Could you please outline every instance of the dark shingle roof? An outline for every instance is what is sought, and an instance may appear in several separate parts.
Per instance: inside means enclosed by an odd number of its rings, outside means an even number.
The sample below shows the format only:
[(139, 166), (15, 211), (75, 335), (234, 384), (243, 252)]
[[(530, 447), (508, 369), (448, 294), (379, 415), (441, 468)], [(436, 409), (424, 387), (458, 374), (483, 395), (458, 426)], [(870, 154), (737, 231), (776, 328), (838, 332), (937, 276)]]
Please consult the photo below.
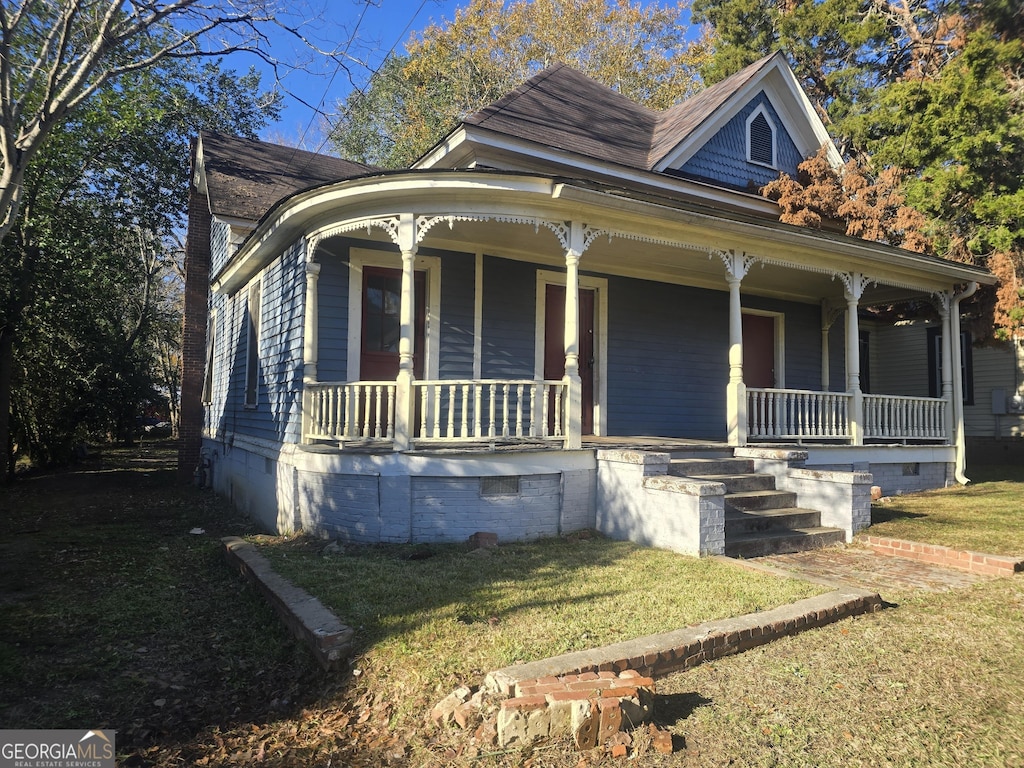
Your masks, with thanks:
[(467, 117), (465, 123), (548, 146), (635, 167), (645, 167), (657, 114), (564, 64), (556, 64), (540, 72), (514, 91), (491, 105)]
[(610, 88), (563, 64), (556, 64), (544, 70), (498, 101), (466, 118), (465, 123), (514, 137), (639, 169), (650, 170), (729, 99), (736, 91), (752, 79), (775, 57), (777, 53), (763, 58), (726, 79), (663, 112), (656, 112), (634, 102)]
[(211, 211), (215, 215), (257, 221), (274, 205), (285, 197), (301, 190), (331, 182), (368, 174), (378, 170), (371, 166), (284, 146), (204, 131), (201, 136), (205, 171)]

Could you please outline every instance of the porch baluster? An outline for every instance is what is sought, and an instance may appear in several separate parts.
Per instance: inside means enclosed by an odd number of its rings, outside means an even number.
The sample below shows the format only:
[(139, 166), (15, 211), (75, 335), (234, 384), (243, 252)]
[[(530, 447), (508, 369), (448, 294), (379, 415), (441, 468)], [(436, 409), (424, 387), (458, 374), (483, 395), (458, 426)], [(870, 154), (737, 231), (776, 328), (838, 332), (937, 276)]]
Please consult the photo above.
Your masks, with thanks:
[(441, 408), (441, 393), (442, 387), (438, 385), (433, 386), (434, 401), (433, 412), (431, 418), (432, 428), (431, 437), (437, 438), (441, 436), (442, 411)]
[(373, 429), (373, 434), (374, 438), (379, 439), (382, 435), (381, 426), (382, 418), (383, 396), (383, 387), (377, 384), (373, 389), (373, 398), (375, 410)]
[(448, 392), (449, 400), (448, 405), (447, 436), (450, 440), (455, 437), (454, 430), (454, 422), (456, 399), (456, 393), (457, 389), (456, 385), (449, 385)]
[(462, 399), (461, 426), (460, 437), (464, 438), (469, 436), (468, 424), (469, 408), (469, 394), (470, 388), (468, 384), (464, 384), (462, 388)]
[(496, 413), (495, 412), (496, 406), (495, 402), (497, 389), (495, 384), (491, 384), (489, 387), (489, 411), (488, 436), (493, 439), (495, 436), (496, 425), (495, 420)]
[(419, 434), (424, 437), (429, 437), (428, 416), (429, 386), (419, 386), (420, 428)]
[(509, 425), (509, 395), (510, 389), (508, 384), (504, 384), (502, 387), (502, 437), (508, 438), (510, 434)]
[(481, 420), (482, 398), (482, 385), (474, 385), (474, 429), (473, 436), (479, 438), (481, 435)]
[(516, 390), (516, 437), (522, 437), (523, 433), (522, 425), (523, 427), (523, 384), (518, 384)]

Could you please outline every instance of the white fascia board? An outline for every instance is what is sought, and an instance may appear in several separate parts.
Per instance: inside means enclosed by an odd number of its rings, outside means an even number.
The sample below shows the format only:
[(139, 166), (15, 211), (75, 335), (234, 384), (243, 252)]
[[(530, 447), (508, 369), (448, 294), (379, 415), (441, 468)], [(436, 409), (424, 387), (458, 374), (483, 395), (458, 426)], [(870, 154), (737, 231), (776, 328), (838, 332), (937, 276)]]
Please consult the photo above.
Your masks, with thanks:
[[(961, 264), (852, 238), (842, 240), (824, 239), (812, 232), (775, 223), (767, 224), (736, 220), (582, 188), (559, 182), (554, 189), (553, 198), (603, 208), (606, 214), (612, 210), (619, 221), (633, 220), (635, 229), (653, 237), (679, 237), (677, 225), (682, 224), (714, 234), (717, 249), (744, 250), (748, 255), (835, 272), (860, 271), (884, 281), (912, 285), (923, 290), (944, 290), (952, 284), (972, 281), (993, 284), (997, 281), (993, 275)], [(649, 217), (658, 220), (638, 229), (634, 217)], [(595, 227), (600, 227), (601, 218), (595, 218)], [(615, 200), (613, 209), (609, 205), (609, 198)]]
[[(253, 233), (212, 281), (213, 292), (233, 293), (295, 240), (336, 226), (338, 222), (386, 218), (409, 212), (419, 215), (443, 215), (457, 208), (458, 212), (496, 215), (509, 213), (509, 198), (519, 197), (523, 203), (550, 201), (553, 182), (551, 178), (465, 172), (431, 176), (420, 173), (407, 172), (348, 180), (298, 193), (281, 204), (257, 225)], [(488, 193), (503, 194), (503, 203), (489, 203)], [(544, 211), (522, 213), (516, 208), (516, 215), (543, 215)]]
[[(410, 167), (414, 169), (425, 169), (439, 166), (449, 168), (459, 167), (459, 162), (472, 154), (471, 148), (466, 146), (467, 136), (465, 126), (459, 126), (418, 160), (413, 163)], [(446, 161), (441, 165), (442, 160)]]
[(814, 155), (822, 145), (827, 146), (830, 164), (837, 169), (842, 166), (842, 159), (826, 128), (787, 64), (781, 56), (774, 60), (755, 78), (736, 91), (706, 120), (654, 167), (660, 173), (668, 169), (681, 167), (690, 159), (734, 117), (747, 105), (750, 99), (762, 90), (783, 121), (783, 127), (798, 143), (798, 150), (807, 157)]
[(654, 192), (683, 195), (712, 204), (723, 204), (735, 209), (746, 209), (753, 213), (778, 216), (779, 208), (777, 203), (761, 196), (727, 189), (709, 184), (637, 169), (549, 147), (544, 145), (473, 127), (467, 127), (465, 141), (491, 149), (522, 156), (532, 163), (542, 162), (565, 168), (564, 176), (598, 176), (608, 180), (599, 182), (610, 185), (623, 182), (639, 184), (649, 188)]

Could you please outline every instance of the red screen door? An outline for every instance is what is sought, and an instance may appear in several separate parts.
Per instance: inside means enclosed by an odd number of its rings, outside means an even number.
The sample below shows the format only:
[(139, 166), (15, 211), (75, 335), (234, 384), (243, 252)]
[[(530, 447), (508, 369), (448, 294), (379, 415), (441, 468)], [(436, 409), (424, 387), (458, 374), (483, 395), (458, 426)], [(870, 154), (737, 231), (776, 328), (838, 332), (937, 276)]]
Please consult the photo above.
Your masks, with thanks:
[[(375, 267), (364, 267), (363, 275), (362, 335), (360, 365), (360, 381), (393, 381), (397, 376), (399, 365), (400, 312), (401, 292), (401, 270)], [(425, 317), (425, 272), (415, 272), (415, 293), (414, 376), (422, 379)]]
[(746, 386), (756, 388), (771, 388), (775, 386), (775, 317), (743, 313), (742, 320), (743, 365), (743, 378)]
[[(595, 343), (594, 327), (595, 323), (595, 290), (579, 289), (579, 366), (582, 394), (582, 434), (593, 434)], [(565, 285), (547, 284), (545, 298), (545, 326), (544, 379), (560, 379), (564, 376), (565, 350), (564, 345)]]

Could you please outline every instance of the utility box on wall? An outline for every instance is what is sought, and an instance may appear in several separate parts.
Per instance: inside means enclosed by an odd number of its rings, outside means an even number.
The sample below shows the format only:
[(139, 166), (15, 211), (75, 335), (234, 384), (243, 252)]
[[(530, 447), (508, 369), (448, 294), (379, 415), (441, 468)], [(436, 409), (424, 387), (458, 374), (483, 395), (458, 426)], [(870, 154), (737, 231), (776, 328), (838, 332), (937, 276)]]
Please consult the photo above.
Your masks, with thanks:
[(991, 392), (991, 413), (994, 415), (1003, 415), (1007, 413), (1007, 401), (1005, 389), (993, 389)]

